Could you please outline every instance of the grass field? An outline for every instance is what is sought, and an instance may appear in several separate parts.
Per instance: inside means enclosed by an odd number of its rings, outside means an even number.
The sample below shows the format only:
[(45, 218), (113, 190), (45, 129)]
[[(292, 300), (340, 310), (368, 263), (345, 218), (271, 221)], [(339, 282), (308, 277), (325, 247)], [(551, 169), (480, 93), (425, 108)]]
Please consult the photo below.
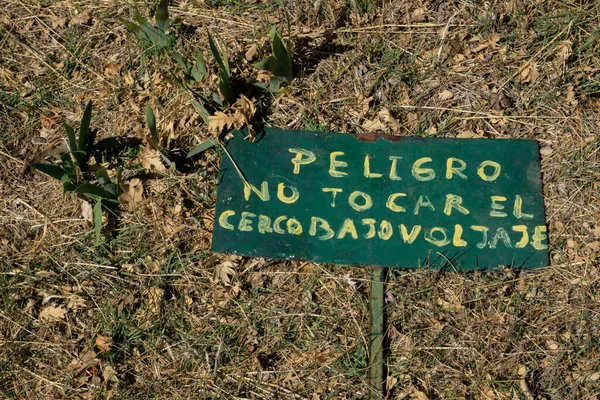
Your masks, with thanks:
[[(540, 142), (551, 265), (542, 270), (464, 273), (417, 270), (395, 270), (386, 289), (389, 346), (386, 399), (596, 399), (600, 397), (600, 137), (600, 3), (594, 1), (354, 0), (283, 1), (284, 9), (270, 1), (183, 0), (170, 2), (169, 43), (161, 48), (130, 34), (121, 19), (133, 20), (136, 9), (153, 24), (157, 2), (109, 0), (4, 0), (0, 9), (0, 398), (13, 399), (361, 399), (367, 397), (369, 269), (210, 254), (219, 153), (214, 147), (189, 160), (184, 155), (204, 140), (217, 137), (203, 119), (201, 104), (219, 92), (219, 66), (209, 47), (208, 31), (229, 61), (232, 80), (257, 108), (247, 119), (255, 126), (342, 132), (448, 137), (529, 138)], [(27, 166), (65, 151), (65, 122), (77, 129), (89, 100), (93, 102), (92, 124), (99, 138), (119, 136), (121, 143), (105, 166), (111, 176), (122, 169), (125, 193), (117, 216), (105, 212), (99, 244), (82, 195), (62, 194), (62, 183)], [(276, 93), (256, 90), (248, 82), (270, 83), (274, 77), (252, 65), (271, 54), (271, 27), (275, 27), (292, 49), (295, 77)], [(174, 55), (194, 61), (198, 49), (203, 51), (208, 71), (200, 81), (189, 80)], [(147, 102), (156, 113), (158, 146), (153, 141), (144, 116)], [(155, 148), (159, 147), (174, 164), (170, 168)], [(205, 109), (213, 116), (220, 108), (213, 103)], [(220, 111), (231, 114), (235, 107), (224, 104)]]

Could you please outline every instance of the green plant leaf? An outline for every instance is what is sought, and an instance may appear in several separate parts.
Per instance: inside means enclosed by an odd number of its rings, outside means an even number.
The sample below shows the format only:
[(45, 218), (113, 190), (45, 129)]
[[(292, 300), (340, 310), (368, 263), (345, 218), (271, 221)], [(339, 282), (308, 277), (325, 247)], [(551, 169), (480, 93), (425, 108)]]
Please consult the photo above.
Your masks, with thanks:
[(191, 158), (196, 155), (201, 153), (212, 147), (216, 146), (218, 143), (216, 139), (211, 138), (202, 142), (191, 150), (187, 155), (186, 158)]
[(92, 132), (89, 127), (90, 127), (91, 116), (92, 110), (92, 101), (90, 100), (87, 105), (80, 125), (79, 136), (78, 150), (80, 150), (87, 154), (92, 147), (94, 138), (92, 136)]
[(168, 10), (169, 0), (161, 0), (156, 10), (155, 18), (156, 24), (158, 28), (162, 33), (166, 33), (169, 27), (169, 14)]
[(101, 239), (102, 217), (102, 204), (100, 200), (96, 200), (94, 205), (93, 212), (93, 218), (95, 234), (95, 244), (99, 246)]
[(112, 182), (105, 167), (102, 167), (96, 171), (96, 174), (98, 181), (104, 190), (111, 194), (113, 199), (117, 199), (117, 190), (115, 186)]
[[(56, 165), (43, 163), (33, 163), (29, 165), (35, 169), (47, 175), (63, 182), (68, 181), (68, 176), (62, 168)], [(66, 181), (65, 179), (66, 176)]]
[(191, 63), (180, 54), (178, 52), (174, 51), (172, 54), (173, 57), (177, 63), (184, 72), (188, 76), (192, 74), (192, 68), (193, 70)]
[(237, 99), (237, 93), (230, 78), (225, 71), (221, 70), (219, 72), (220, 77), (219, 84), (219, 89), (221, 94), (226, 101), (231, 104), (235, 103)]
[(135, 17), (136, 21), (139, 23), (139, 27), (144, 34), (145, 38), (139, 35), (137, 36), (147, 41), (159, 48), (166, 46), (168, 44), (166, 35), (161, 31), (152, 25), (140, 14), (136, 14)]
[(74, 130), (71, 126), (65, 123), (64, 126), (67, 133), (67, 135), (69, 143), (70, 150), (74, 152), (78, 150), (78, 148)]
[(75, 172), (73, 163), (70, 152), (66, 152), (61, 154), (61, 163), (62, 168), (66, 174), (70, 175)]
[(285, 9), (284, 5), (282, 1), (283, 0), (274, 0), (277, 5), (279, 6), (283, 9)]
[(287, 49), (281, 37), (274, 27), (272, 31), (273, 45), (272, 43), (273, 52), (278, 62), (278, 69), (280, 70), (280, 74), (276, 75), (287, 79), (287, 82), (290, 82), (293, 78), (293, 73), (292, 58), (288, 48)]
[(85, 194), (92, 197), (108, 199), (113, 199), (114, 196), (101, 187), (90, 183), (83, 183), (78, 186), (73, 192)]
[(268, 71), (285, 82), (290, 82), (293, 78), (293, 66), (291, 54), (286, 47), (281, 37), (275, 29), (275, 28), (271, 31), (272, 41), (272, 47), (273, 55), (253, 65), (257, 68)]
[(207, 73), (207, 70), (205, 61), (203, 55), (203, 53), (199, 50), (196, 57), (196, 67), (192, 68), (191, 74), (195, 81), (198, 82), (202, 81), (202, 80)]
[(196, 56), (196, 60), (197, 64), (196, 68), (199, 73), (204, 75), (207, 73), (207, 69), (205, 60), (202, 51), (199, 50)]
[(119, 137), (115, 136), (111, 136), (103, 139), (97, 142), (94, 146), (94, 150), (98, 152), (105, 152), (111, 150), (113, 150), (120, 145), (120, 142)]
[(213, 39), (209, 31), (208, 34), (208, 38), (209, 44), (212, 54), (220, 68), (220, 71), (225, 71), (226, 74), (229, 78), (230, 74), (229, 66), (228, 62), (227, 57), (223, 59), (220, 52)]
[(146, 121), (151, 134), (151, 138), (155, 147), (159, 147), (159, 140), (156, 127), (156, 119), (152, 109), (149, 103), (147, 103), (146, 106)]
[(63, 194), (67, 192), (71, 192), (75, 190), (76, 186), (76, 185), (69, 181), (63, 183)]
[(65, 123), (64, 126), (67, 133), (69, 144), (70, 149), (74, 157), (77, 164), (77, 165), (81, 165), (83, 161), (83, 157), (82, 154), (86, 154), (78, 151), (78, 147), (77, 142), (75, 135), (74, 129), (69, 125)]
[(193, 102), (195, 108), (202, 118), (205, 124), (209, 124), (209, 118), (208, 120), (209, 115), (210, 115), (208, 111), (201, 103), (194, 99)]
[(148, 41), (150, 41), (141, 29), (140, 26), (131, 21), (122, 18), (118, 18), (125, 26), (128, 31), (133, 34), (141, 40)]

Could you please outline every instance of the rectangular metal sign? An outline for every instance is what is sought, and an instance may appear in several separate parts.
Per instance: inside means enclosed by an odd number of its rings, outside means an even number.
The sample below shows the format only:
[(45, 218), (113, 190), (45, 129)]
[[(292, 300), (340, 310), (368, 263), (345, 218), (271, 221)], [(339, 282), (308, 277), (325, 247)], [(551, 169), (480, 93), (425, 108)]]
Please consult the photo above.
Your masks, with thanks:
[(265, 129), (253, 144), (245, 139), (241, 131), (225, 144), (228, 154), (222, 155), (212, 246), (213, 251), (261, 257), (310, 260), (327, 263), (413, 268), (437, 268), (462, 270), (493, 269), (503, 266), (526, 269), (548, 265), (547, 238), (542, 190), (538, 144), (532, 140), (514, 140), (355, 136), (349, 134)]

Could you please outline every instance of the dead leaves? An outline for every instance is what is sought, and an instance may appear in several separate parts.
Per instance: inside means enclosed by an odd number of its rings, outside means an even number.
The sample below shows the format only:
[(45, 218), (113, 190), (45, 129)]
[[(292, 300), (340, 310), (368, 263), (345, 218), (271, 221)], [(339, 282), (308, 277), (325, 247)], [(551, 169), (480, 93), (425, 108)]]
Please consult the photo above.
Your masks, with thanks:
[(442, 101), (448, 100), (453, 98), (454, 96), (453, 92), (452, 92), (448, 90), (444, 90), (438, 94), (438, 98)]
[(103, 353), (109, 351), (112, 345), (112, 343), (111, 339), (105, 336), (99, 335), (96, 338), (95, 343), (96, 347)]
[(235, 268), (234, 270), (235, 265), (230, 261), (225, 261), (215, 267), (214, 275), (213, 277), (213, 281), (217, 282), (221, 281), (225, 286), (230, 286), (231, 282), (231, 277), (236, 274)]
[(224, 111), (218, 111), (213, 115), (208, 117), (209, 121), (208, 127), (209, 131), (216, 134), (220, 134), (225, 129), (240, 129), (245, 125), (247, 125), (251, 136), (253, 136), (251, 128), (251, 121), (256, 112), (256, 107), (254, 103), (254, 99), (248, 99), (246, 96), (243, 95), (228, 109)]
[(375, 118), (371, 119), (365, 119), (361, 126), (366, 132), (384, 132), (388, 131), (394, 133), (398, 133), (400, 129), (400, 125), (394, 117), (390, 113), (388, 109), (382, 108), (377, 114)]
[(64, 319), (68, 311), (62, 306), (48, 306), (41, 310), (38, 317), (41, 322), (47, 322), (58, 321)]
[(535, 83), (539, 76), (540, 75), (537, 69), (537, 64), (533, 62), (529, 63), (530, 64), (525, 64), (520, 73), (518, 79), (520, 83), (527, 83), (531, 84)]
[(143, 199), (144, 188), (141, 180), (137, 178), (134, 178), (128, 181), (123, 181), (120, 185), (122, 192), (121, 196), (119, 196), (119, 202), (124, 206), (130, 211), (133, 211), (136, 207)]
[(163, 163), (161, 154), (158, 150), (152, 149), (146, 146), (140, 155), (140, 160), (144, 169), (150, 172), (166, 173), (167, 169)]

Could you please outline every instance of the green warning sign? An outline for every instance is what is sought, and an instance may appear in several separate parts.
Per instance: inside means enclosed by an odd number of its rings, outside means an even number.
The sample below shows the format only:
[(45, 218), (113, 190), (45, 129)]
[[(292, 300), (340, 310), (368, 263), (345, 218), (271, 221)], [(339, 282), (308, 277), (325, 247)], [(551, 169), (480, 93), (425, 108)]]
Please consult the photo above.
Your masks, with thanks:
[(243, 132), (237, 132), (226, 142), (220, 172), (212, 247), (213, 251), (274, 258), (311, 260), (326, 263), (412, 268), (437, 268), (462, 270), (493, 269), (503, 266), (526, 269), (548, 265), (547, 237), (537, 141), (528, 140), (458, 139), (439, 138), (356, 136), (349, 134), (265, 129), (254, 143), (244, 140)]

